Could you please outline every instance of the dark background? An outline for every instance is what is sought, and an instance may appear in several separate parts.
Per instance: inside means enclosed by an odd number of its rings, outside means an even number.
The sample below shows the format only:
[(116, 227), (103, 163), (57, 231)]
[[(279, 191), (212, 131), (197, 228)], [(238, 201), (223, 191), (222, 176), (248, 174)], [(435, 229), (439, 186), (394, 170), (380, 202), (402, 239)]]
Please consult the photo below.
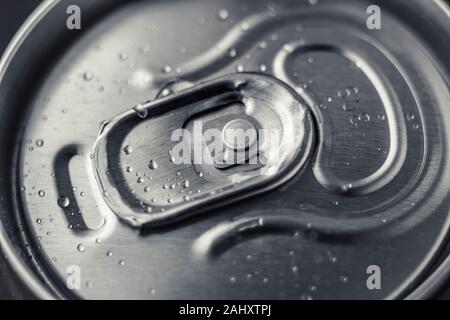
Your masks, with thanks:
[[(41, 1), (39, 0), (0, 0), (0, 55), (2, 54), (9, 42), (23, 22), (32, 11)], [(28, 299), (33, 298), (21, 284), (20, 286), (18, 279), (14, 276), (10, 267), (6, 263), (2, 255), (0, 253), (0, 299)]]
[[(26, 18), (41, 1), (42, 0), (0, 0), (0, 53), (1, 55), (9, 42)], [(11, 270), (6, 265), (2, 257), (0, 255), (0, 299), (16, 299), (31, 298), (31, 296), (24, 292), (23, 288), (17, 285), (18, 281), (11, 276)], [(448, 285), (443, 292), (435, 298), (450, 300), (450, 285)], [(445, 0), (449, 3), (450, 3), (450, 0)]]
[(39, 0), (1, 0), (0, 3), (0, 53), (2, 53), (6, 47), (9, 41), (15, 33), (26, 18), (32, 11), (41, 1)]

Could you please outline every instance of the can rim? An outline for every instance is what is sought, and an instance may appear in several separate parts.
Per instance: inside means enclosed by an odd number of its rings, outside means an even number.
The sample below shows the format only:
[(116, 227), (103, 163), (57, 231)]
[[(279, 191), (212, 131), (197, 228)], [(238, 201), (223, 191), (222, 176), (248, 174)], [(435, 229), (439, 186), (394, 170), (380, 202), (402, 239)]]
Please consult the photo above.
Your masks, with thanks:
[[(418, 300), (429, 299), (441, 289), (444, 287), (444, 283), (450, 279), (450, 255), (444, 259), (440, 263), (420, 284), (407, 295), (403, 298), (406, 300)], [(450, 3), (446, 2), (446, 0), (433, 0), (434, 4), (436, 4), (440, 11), (446, 15), (450, 20)]]
[[(40, 299), (51, 300), (58, 299), (45, 284), (41, 282), (31, 268), (24, 263), (22, 259), (15, 250), (1, 222), (0, 225), (0, 250), (6, 259), (7, 264), (11, 266), (13, 270), (20, 280), (32, 293), (36, 298)], [(6, 48), (0, 59), (0, 83), (1, 83), (14, 56), (24, 41), (30, 34), (34, 28), (46, 15), (51, 10), (62, 0), (44, 0), (34, 10), (20, 27)], [(437, 292), (450, 277), (450, 255), (444, 261), (413, 290), (404, 298), (410, 300), (427, 299)], [(443, 0), (432, 0), (435, 5), (446, 15), (450, 18), (450, 6)]]
[[(2, 224), (0, 222), (0, 249), (7, 262), (12, 268), (20, 280), (32, 293), (38, 299), (52, 300), (56, 298), (45, 285), (39, 280), (35, 274), (22, 260), (17, 254)], [(48, 0), (42, 2), (31, 14), (20, 27), (6, 48), (0, 60), (0, 83), (1, 83), (10, 64), (14, 56), (26, 38), (32, 31), (35, 26), (55, 5), (61, 1), (59, 0)]]

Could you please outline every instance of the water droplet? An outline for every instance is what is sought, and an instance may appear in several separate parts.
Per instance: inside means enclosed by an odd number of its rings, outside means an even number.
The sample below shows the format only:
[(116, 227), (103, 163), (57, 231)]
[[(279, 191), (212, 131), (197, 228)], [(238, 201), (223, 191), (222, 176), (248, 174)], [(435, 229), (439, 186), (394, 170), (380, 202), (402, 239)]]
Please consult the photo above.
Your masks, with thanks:
[(233, 284), (236, 282), (236, 278), (235, 277), (231, 277), (230, 279), (230, 283), (234, 283)]
[(183, 197), (183, 200), (186, 201), (186, 202), (191, 200), (189, 196), (187, 195)]
[(70, 205), (70, 201), (68, 197), (64, 196), (61, 196), (58, 200), (58, 205), (62, 208), (66, 208)]
[(383, 114), (378, 114), (377, 117), (378, 120), (384, 121), (386, 118), (387, 117)]
[(38, 218), (37, 220), (36, 218), (36, 223), (40, 225), (42, 224), (42, 219)]
[(185, 188), (189, 188), (190, 184), (189, 180), (185, 180), (184, 182), (183, 180), (183, 187)]
[(414, 120), (415, 119), (415, 115), (411, 113), (408, 113), (406, 116), (407, 120), (410, 121)]
[(228, 55), (230, 58), (235, 58), (237, 54), (237, 50), (233, 48), (229, 50)]
[(338, 90), (337, 94), (339, 98), (343, 98), (348, 97), (352, 94), (351, 93), (350, 89), (346, 88), (344, 89), (342, 89)]
[(144, 179), (141, 177), (140, 176), (137, 180), (137, 183), (140, 184), (144, 182)]
[(343, 275), (342, 274), (339, 278), (342, 283), (347, 283), (348, 281), (348, 277)]
[(129, 58), (128, 57), (127, 53), (122, 53), (124, 52), (120, 53), (119, 54), (119, 59), (123, 61), (125, 61)]
[(82, 244), (78, 244), (77, 249), (79, 252), (85, 252), (85, 246)]
[(38, 147), (42, 147), (44, 144), (44, 140), (42, 139), (38, 139), (36, 140), (36, 144)]
[(152, 159), (153, 160), (150, 160), (148, 165), (149, 169), (154, 170), (156, 170), (158, 168), (158, 164), (157, 161)]
[(358, 120), (361, 121), (367, 122), (370, 121), (370, 115), (366, 113), (362, 113), (358, 115)]
[(147, 117), (148, 115), (148, 110), (141, 104), (136, 105), (133, 109), (139, 117), (143, 119)]
[(259, 44), (259, 48), (261, 49), (265, 49), (267, 46), (267, 42), (265, 41), (261, 41)]
[(354, 110), (353, 106), (344, 103), (342, 106), (342, 108), (343, 110), (349, 112), (347, 111), (352, 111)]
[(262, 72), (266, 72), (267, 70), (267, 66), (264, 64), (263, 63), (260, 67), (260, 71)]
[(173, 93), (172, 90), (171, 90), (168, 88), (164, 88), (161, 93), (161, 97), (166, 97), (172, 94)]
[(123, 150), (125, 153), (125, 154), (130, 155), (133, 151), (133, 150), (132, 146), (128, 145), (126, 145)]
[(110, 251), (107, 251), (106, 254), (106, 256), (110, 257), (114, 254)]
[(180, 47), (180, 52), (181, 54), (185, 54), (187, 51), (187, 49), (183, 46)]
[(38, 194), (40, 197), (44, 197), (45, 195), (45, 191), (44, 190), (40, 190), (39, 189)]
[(236, 66), (236, 71), (242, 73), (240, 72), (244, 72), (244, 70), (245, 70), (243, 65), (240, 64)]
[(349, 119), (350, 124), (352, 124), (354, 126), (358, 126), (358, 117), (356, 115), (352, 115), (354, 116), (350, 117), (350, 121)]
[(229, 15), (229, 11), (226, 9), (220, 9), (218, 15), (219, 19), (223, 21), (228, 19)]
[(172, 72), (172, 67), (169, 65), (165, 65), (163, 68), (163, 73), (167, 73), (165, 74)]
[(242, 31), (247, 31), (249, 28), (249, 24), (246, 22), (242, 22), (240, 26)]
[(344, 185), (343, 188), (345, 191), (348, 191), (352, 189), (353, 187), (354, 186), (350, 183), (348, 183)]
[(300, 296), (300, 300), (313, 300), (313, 297), (311, 295), (307, 294), (303, 294)]
[(102, 238), (98, 238), (100, 237), (96, 238), (95, 242), (98, 244), (102, 243)]
[(120, 266), (124, 266), (125, 265), (125, 261), (123, 260), (119, 260), (119, 264)]
[(310, 291), (314, 293), (315, 292), (317, 291), (317, 286), (311, 285), (310, 284), (309, 289)]
[(93, 80), (94, 76), (95, 75), (91, 72), (86, 72), (83, 74), (83, 78), (85, 81), (89, 81)]
[(312, 5), (317, 5), (319, 1), (320, 0), (308, 0), (309, 4)]

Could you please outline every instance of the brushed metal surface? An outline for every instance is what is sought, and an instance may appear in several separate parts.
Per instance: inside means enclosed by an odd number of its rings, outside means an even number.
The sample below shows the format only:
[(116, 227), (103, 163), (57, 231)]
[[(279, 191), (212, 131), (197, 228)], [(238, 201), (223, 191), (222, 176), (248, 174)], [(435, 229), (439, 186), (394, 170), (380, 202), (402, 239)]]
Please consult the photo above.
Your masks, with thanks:
[[(50, 66), (31, 100), (21, 104), (21, 96), (10, 91), (2, 96), (3, 105), (27, 105), (28, 114), (20, 154), (21, 221), (25, 224), (27, 240), (37, 244), (32, 252), (47, 281), (65, 295), (87, 298), (302, 298), (374, 298), (401, 297), (420, 281), (441, 248), (448, 229), (449, 189), (448, 133), (449, 113), (448, 61), (443, 60), (449, 48), (445, 40), (436, 48), (436, 33), (448, 40), (445, 16), (435, 4), (424, 10), (404, 8), (404, 1), (378, 1), (384, 12), (382, 30), (372, 31), (365, 28), (367, 1), (320, 1), (314, 5), (306, 1), (277, 1), (274, 6), (257, 1), (228, 1), (206, 2), (198, 1), (141, 1), (124, 4), (89, 28), (68, 47), (55, 48), (61, 55)], [(240, 71), (262, 71), (278, 78), (309, 98), (318, 128), (317, 151), (313, 163), (299, 176), (275, 191), (209, 212), (167, 228), (137, 231), (120, 222), (97, 192), (87, 161), (101, 122), (155, 96), (166, 83), (179, 78), (193, 83)], [(82, 157), (66, 168), (74, 184), (56, 177), (53, 165), (60, 151), (73, 145), (82, 146), (75, 152)], [(366, 267), (373, 264), (380, 265), (383, 276), (383, 285), (380, 291), (368, 291)], [(62, 188), (74, 190), (74, 199), (81, 211), (68, 216), (58, 204)], [(73, 265), (81, 266), (82, 289), (72, 293), (65, 288), (67, 268)], [(217, 13), (225, 7), (230, 15), (224, 20)], [(41, 24), (62, 22), (45, 18)], [(26, 57), (23, 50), (14, 66)], [(15, 84), (19, 79), (6, 79)]]

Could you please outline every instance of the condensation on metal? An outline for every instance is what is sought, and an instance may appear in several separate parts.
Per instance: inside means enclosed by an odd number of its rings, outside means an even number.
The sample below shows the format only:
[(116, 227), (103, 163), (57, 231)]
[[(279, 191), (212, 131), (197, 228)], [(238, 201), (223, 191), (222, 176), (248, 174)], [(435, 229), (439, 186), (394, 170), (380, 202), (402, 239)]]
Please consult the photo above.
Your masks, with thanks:
[[(443, 179), (450, 174), (447, 145), (449, 141), (449, 71), (442, 52), (434, 52), (435, 38), (423, 36), (441, 31), (448, 39), (448, 15), (433, 1), (427, 9), (417, 0), (417, 13), (410, 0), (406, 6), (390, 1), (379, 1), (384, 14), (380, 31), (365, 29), (368, 1), (277, 1), (270, 5), (257, 1), (218, 1), (213, 3), (198, 1), (180, 2), (140, 2), (117, 5), (117, 10), (83, 30), (83, 35), (54, 60), (32, 100), (24, 104), (31, 110), (20, 148), (20, 179), (18, 187), (22, 208), (19, 218), (28, 231), (26, 239), (34, 244), (32, 254), (55, 292), (87, 298), (390, 298), (404, 297), (431, 267), (442, 247), (448, 228), (450, 182)], [(171, 99), (175, 91), (194, 90), (201, 83), (243, 71), (265, 73), (280, 80), (297, 91), (313, 114), (317, 138), (312, 159), (294, 178), (277, 189), (233, 204), (224, 199), (213, 209), (158, 229), (136, 230), (121, 222), (105, 201), (92, 166), (91, 150), (97, 138), (100, 123), (154, 98)], [(78, 265), (82, 271), (82, 287), (76, 292), (65, 289), (68, 266)], [(374, 264), (382, 269), (382, 290), (367, 290), (367, 267)], [(182, 190), (182, 180), (175, 175), (167, 176), (168, 190)], [(50, 23), (66, 3), (62, 0), (37, 26)], [(146, 177), (138, 168), (143, 157), (129, 167), (136, 180)], [(428, 12), (437, 18), (421, 24), (422, 12)], [(148, 179), (140, 188), (158, 188)], [(92, 5), (91, 14), (108, 1)], [(224, 8), (229, 13), (225, 19), (217, 13)], [(11, 64), (18, 65), (10, 51)], [(48, 31), (48, 39), (53, 39), (53, 31)]]

